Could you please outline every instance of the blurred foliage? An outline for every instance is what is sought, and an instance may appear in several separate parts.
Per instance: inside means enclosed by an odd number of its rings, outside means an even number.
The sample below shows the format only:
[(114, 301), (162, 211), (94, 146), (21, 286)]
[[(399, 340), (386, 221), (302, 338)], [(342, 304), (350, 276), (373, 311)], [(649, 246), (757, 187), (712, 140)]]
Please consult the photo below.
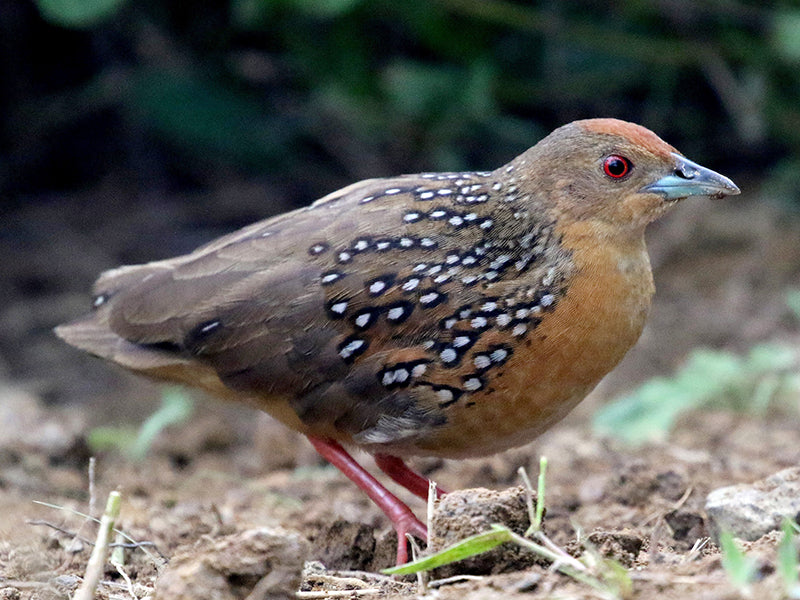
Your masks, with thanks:
[(87, 28), (99, 25), (114, 16), (126, 0), (38, 0), (37, 5), (44, 18), (64, 27)]
[(661, 0), (657, 2), (459, 0), (238, 0), (184, 4), (170, 0), (36, 0), (39, 14), (23, 7), (0, 10), (8, 60), (0, 180), (23, 192), (84, 186), (115, 170), (128, 171), (132, 185), (166, 188), (174, 183), (204, 185), (234, 173), (269, 175), (318, 195), (350, 180), (405, 171), (495, 167), (529, 146), (555, 126), (582, 116), (614, 116), (644, 123), (691, 156), (730, 172), (747, 170), (761, 177), (775, 173), (774, 190), (788, 199), (800, 197), (800, 104), (800, 8), (791, 2)]
[(781, 406), (796, 414), (800, 397), (800, 354), (796, 348), (777, 344), (763, 344), (755, 347), (745, 356), (718, 350), (698, 349), (692, 352), (684, 365), (671, 378), (659, 377), (651, 379), (633, 392), (606, 405), (593, 416), (593, 427), (598, 434), (612, 436), (634, 445), (664, 439), (679, 416), (688, 411), (703, 408), (721, 408), (763, 415), (769, 408)]
[[(682, 367), (670, 378), (656, 377), (646, 382), (630, 394), (611, 402), (594, 414), (593, 427), (598, 434), (612, 436), (630, 444), (635, 444), (664, 439), (679, 416), (688, 411), (704, 408), (720, 408), (760, 415), (771, 409), (783, 410), (796, 415), (800, 409), (800, 348), (778, 342), (755, 345), (745, 356), (721, 350), (697, 349), (692, 352)], [(800, 289), (787, 290), (786, 302), (795, 319), (800, 320)]]
[(787, 304), (793, 313), (796, 318), (800, 321), (800, 288), (791, 288), (787, 293)]
[(134, 460), (141, 460), (146, 456), (157, 436), (170, 426), (185, 423), (191, 416), (194, 410), (194, 403), (184, 389), (175, 387), (164, 388), (160, 407), (154, 412), (138, 427), (124, 425), (120, 426), (103, 426), (94, 428), (89, 434), (87, 441), (93, 452), (115, 449)]
[(800, 571), (798, 561), (798, 550), (797, 535), (800, 530), (796, 522), (787, 517), (784, 517), (781, 528), (782, 532), (782, 537), (777, 549), (777, 570), (784, 584), (784, 592), (786, 600), (800, 600)]
[(758, 572), (758, 564), (755, 558), (748, 556), (744, 550), (738, 545), (732, 533), (724, 530), (720, 535), (719, 545), (722, 553), (722, 564), (729, 581), (742, 597), (748, 598), (753, 596), (751, 586), (756, 580)]

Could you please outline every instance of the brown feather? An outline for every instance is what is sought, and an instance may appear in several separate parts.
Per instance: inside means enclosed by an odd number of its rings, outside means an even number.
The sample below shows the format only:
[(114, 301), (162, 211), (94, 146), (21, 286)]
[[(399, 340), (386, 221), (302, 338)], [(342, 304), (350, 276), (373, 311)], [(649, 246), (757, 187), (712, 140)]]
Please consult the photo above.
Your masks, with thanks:
[[(640, 192), (645, 185), (675, 171), (674, 149), (643, 127), (610, 119), (597, 119), (565, 125), (508, 164), (492, 172), (425, 174), (362, 181), (326, 196), (308, 207), (256, 223), (177, 258), (105, 272), (95, 285), (95, 311), (88, 316), (57, 329), (57, 334), (73, 345), (148, 376), (198, 386), (224, 397), (242, 400), (259, 407), (304, 433), (358, 444), (382, 453), (463, 456), (497, 451), (527, 441), (567, 413), (621, 359), (640, 334), (654, 289), (643, 237), (645, 226), (672, 205), (659, 195)], [(617, 181), (602, 172), (604, 157), (620, 154), (632, 162), (631, 174)]]

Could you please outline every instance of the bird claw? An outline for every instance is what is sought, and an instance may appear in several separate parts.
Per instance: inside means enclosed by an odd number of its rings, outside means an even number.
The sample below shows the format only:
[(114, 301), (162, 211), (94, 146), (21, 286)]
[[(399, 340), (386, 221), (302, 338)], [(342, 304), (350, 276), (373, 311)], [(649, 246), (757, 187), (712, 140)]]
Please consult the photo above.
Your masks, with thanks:
[(393, 519), (393, 525), (397, 535), (397, 549), (396, 564), (399, 566), (409, 562), (408, 550), (409, 536), (416, 537), (427, 543), (427, 527), (409, 511), (397, 516)]

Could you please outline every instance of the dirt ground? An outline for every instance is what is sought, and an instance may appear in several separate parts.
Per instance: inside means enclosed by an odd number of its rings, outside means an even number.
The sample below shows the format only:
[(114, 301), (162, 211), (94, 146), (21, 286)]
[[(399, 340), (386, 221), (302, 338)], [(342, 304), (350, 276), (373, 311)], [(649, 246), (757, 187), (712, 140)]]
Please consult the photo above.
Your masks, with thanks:
[[(92, 452), (86, 439), (98, 425), (139, 423), (158, 406), (160, 389), (63, 347), (48, 333), (53, 324), (79, 314), (88, 303), (88, 288), (95, 273), (118, 262), (155, 258), (189, 248), (148, 247), (148, 241), (118, 236), (112, 219), (92, 229), (92, 211), (55, 202), (17, 210), (8, 222), (17, 233), (0, 237), (2, 296), (0, 308), (0, 578), (0, 599), (71, 597), (85, 571), (97, 527), (75, 512), (99, 515), (111, 489), (123, 494), (118, 528), (143, 545), (124, 550), (124, 563), (117, 568), (108, 563), (97, 598), (280, 598), (299, 588), (301, 597), (388, 598), (603, 598), (602, 593), (516, 551), (433, 575), (466, 575), (421, 589), (414, 578), (390, 578), (377, 573), (393, 563), (395, 541), (387, 520), (350, 482), (318, 458), (306, 441), (251, 410), (199, 398), (190, 421), (162, 432), (145, 458), (137, 462), (116, 451)], [(591, 416), (603, 403), (655, 375), (669, 375), (696, 346), (744, 351), (762, 341), (800, 342), (800, 326), (785, 305), (786, 290), (800, 282), (800, 218), (764, 199), (746, 182), (738, 182), (747, 193), (728, 202), (688, 202), (649, 233), (658, 293), (645, 334), (620, 367), (565, 421), (526, 447), (485, 459), (465, 461), (415, 460), (412, 465), (448, 490), (483, 488), (506, 490), (519, 485), (519, 466), (535, 478), (540, 455), (548, 456), (546, 533), (555, 544), (578, 557), (585, 551), (578, 539), (627, 568), (634, 598), (698, 599), (786, 597), (776, 567), (777, 533), (745, 545), (756, 563), (757, 577), (748, 590), (737, 589), (724, 571), (719, 550), (713, 543), (697, 546), (710, 533), (703, 503), (710, 490), (735, 483), (756, 481), (800, 462), (800, 412), (749, 414), (720, 409), (684, 414), (666, 440), (632, 448), (592, 433)], [(139, 231), (162, 240), (170, 237), (169, 227), (150, 228), (144, 213)], [(399, 490), (398, 494), (424, 519), (425, 503)], [(89, 458), (97, 457), (94, 478), (89, 477)]]

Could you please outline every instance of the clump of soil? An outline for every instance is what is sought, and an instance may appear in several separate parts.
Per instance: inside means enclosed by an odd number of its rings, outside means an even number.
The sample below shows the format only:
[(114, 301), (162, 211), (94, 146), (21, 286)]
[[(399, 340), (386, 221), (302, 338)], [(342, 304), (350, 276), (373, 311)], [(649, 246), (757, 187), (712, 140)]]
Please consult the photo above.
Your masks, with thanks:
[[(304, 590), (378, 588), (385, 598), (411, 598), (417, 594), (416, 582), (379, 576), (379, 569), (392, 565), (396, 540), (385, 518), (341, 475), (314, 458), (310, 464), (255, 471), (257, 445), (232, 434), (250, 418), (249, 411), (227, 410), (213, 419), (207, 417), (220, 407), (202, 404), (191, 426), (199, 447), (188, 461), (175, 462), (167, 431), (151, 455), (139, 464), (113, 453), (98, 456), (94, 505), (101, 506), (108, 490), (120, 489), (124, 499), (118, 527), (145, 546), (125, 549), (125, 561), (119, 570), (108, 565), (99, 598), (119, 597), (122, 589), (139, 597), (155, 593), (157, 598), (198, 597), (196, 585), (219, 591), (219, 598), (279, 597), (295, 585)], [(429, 473), (447, 489), (457, 490), (458, 481), (487, 475), (498, 460), (529, 467), (543, 454), (548, 455), (546, 534), (572, 556), (592, 555), (612, 559), (629, 570), (636, 598), (736, 598), (713, 542), (702, 542), (709, 528), (702, 504), (711, 489), (748, 478), (740, 470), (741, 463), (759, 464), (759, 469), (779, 471), (787, 461), (800, 461), (800, 447), (787, 451), (786, 441), (800, 437), (800, 422), (783, 419), (757, 419), (725, 413), (699, 413), (677, 433), (683, 443), (667, 442), (630, 450), (588, 435), (585, 422), (576, 418), (545, 435), (531, 448), (484, 460), (440, 463)], [(67, 598), (82, 578), (96, 528), (79, 515), (32, 503), (37, 500), (88, 513), (91, 498), (85, 464), (59, 464), (57, 447), (40, 444), (32, 433), (24, 450), (18, 440), (0, 450), (0, 508), (5, 516), (0, 524), (0, 598)], [(484, 574), (484, 578), (454, 581), (436, 590), (442, 599), (465, 595), (482, 598), (549, 597), (554, 593), (592, 598), (591, 589), (564, 575), (551, 571), (545, 561), (507, 544), (490, 554), (445, 567), (435, 577)], [(438, 547), (501, 522), (523, 534), (528, 524), (524, 490), (486, 479), (499, 490), (463, 489), (444, 497), (434, 518), (434, 544)], [(783, 585), (775, 570), (777, 536), (771, 534), (747, 546), (758, 551), (760, 581), (753, 584), (767, 594)], [(54, 427), (66, 427), (52, 411), (34, 407)], [(262, 435), (280, 432), (279, 425), (266, 423), (252, 430)], [(299, 457), (306, 457), (304, 440), (288, 436)], [(229, 443), (220, 445), (220, 427), (232, 427)], [(424, 518), (422, 501), (402, 496)], [(267, 595), (249, 596), (256, 587), (271, 590)]]
[[(480, 488), (453, 491), (437, 501), (432, 517), (429, 535), (429, 548), (431, 552), (436, 552), (455, 544), (466, 538), (490, 531), (493, 524), (500, 524), (523, 536), (530, 524), (527, 506), (526, 491), (522, 486), (512, 488), (498, 491)], [(508, 543), (484, 554), (439, 568), (433, 573), (436, 578), (444, 578), (462, 574), (484, 575), (522, 570), (534, 564), (536, 556), (523, 548)]]

